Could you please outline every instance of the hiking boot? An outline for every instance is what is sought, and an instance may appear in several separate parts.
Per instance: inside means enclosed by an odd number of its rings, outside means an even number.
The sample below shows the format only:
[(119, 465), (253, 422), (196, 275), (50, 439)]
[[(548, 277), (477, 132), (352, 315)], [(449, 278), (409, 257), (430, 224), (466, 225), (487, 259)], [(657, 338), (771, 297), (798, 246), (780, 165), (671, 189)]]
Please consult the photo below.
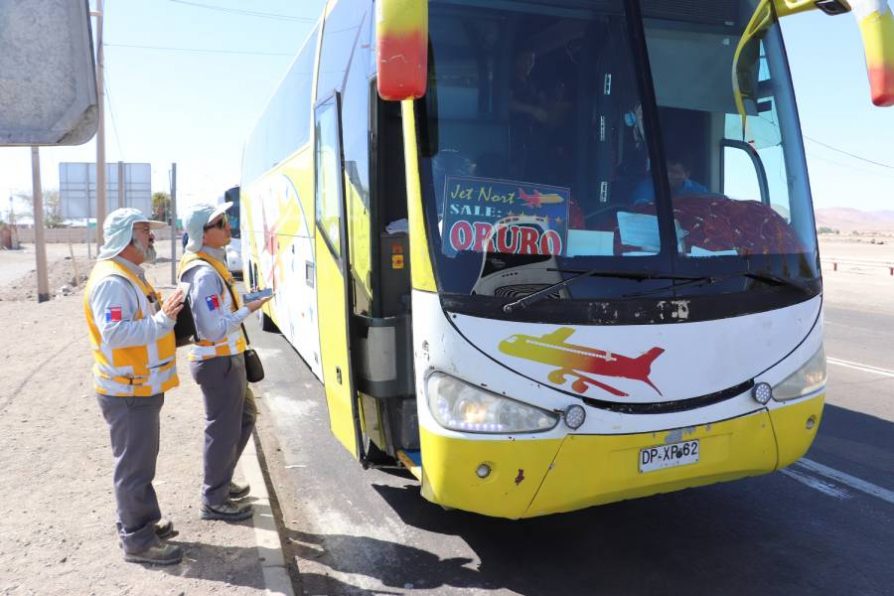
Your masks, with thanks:
[[(162, 540), (168, 539), (174, 537), (179, 534), (174, 528), (172, 520), (163, 519), (154, 524), (154, 530), (156, 537)], [(118, 544), (119, 548), (123, 548), (123, 543), (119, 537)]]
[(207, 520), (239, 521), (247, 519), (252, 516), (252, 509), (251, 504), (243, 504), (234, 502), (228, 499), (224, 504), (214, 506), (205, 504), (202, 508), (201, 518)]
[(242, 499), (248, 496), (250, 491), (250, 487), (249, 483), (241, 484), (234, 481), (231, 481), (228, 488), (229, 492), (229, 498), (235, 500)]
[(155, 565), (170, 565), (180, 563), (182, 559), (182, 549), (178, 546), (167, 544), (160, 544), (162, 545), (152, 546), (145, 550), (137, 553), (125, 553), (124, 557), (125, 561)]
[(160, 539), (167, 539), (175, 536), (179, 533), (174, 528), (173, 522), (167, 519), (163, 519), (156, 523), (154, 529), (156, 536)]

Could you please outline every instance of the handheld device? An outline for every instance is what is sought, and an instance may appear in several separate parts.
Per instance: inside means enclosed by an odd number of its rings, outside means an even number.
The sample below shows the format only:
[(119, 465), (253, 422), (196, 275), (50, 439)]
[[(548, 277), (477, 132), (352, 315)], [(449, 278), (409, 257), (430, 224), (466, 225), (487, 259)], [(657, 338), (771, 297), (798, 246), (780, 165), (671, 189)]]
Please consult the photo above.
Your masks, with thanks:
[(188, 282), (184, 282), (182, 281), (177, 283), (177, 289), (181, 290), (183, 295), (183, 302), (186, 302), (188, 297), (191, 284)]
[(243, 303), (247, 303), (259, 299), (268, 297), (273, 295), (273, 290), (269, 288), (264, 289), (256, 292), (252, 292), (244, 294), (242, 296)]

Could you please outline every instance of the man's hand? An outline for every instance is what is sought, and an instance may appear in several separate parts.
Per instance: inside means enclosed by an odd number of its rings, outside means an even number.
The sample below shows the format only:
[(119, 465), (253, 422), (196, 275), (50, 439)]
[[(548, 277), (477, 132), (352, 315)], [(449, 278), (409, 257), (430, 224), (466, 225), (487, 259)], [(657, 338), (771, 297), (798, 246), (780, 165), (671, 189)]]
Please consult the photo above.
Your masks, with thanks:
[(184, 295), (182, 290), (178, 289), (166, 298), (162, 306), (162, 310), (169, 319), (176, 320), (178, 314), (184, 306)]
[(255, 312), (262, 307), (262, 306), (273, 298), (273, 295), (267, 297), (258, 299), (250, 302), (246, 305), (252, 313)]

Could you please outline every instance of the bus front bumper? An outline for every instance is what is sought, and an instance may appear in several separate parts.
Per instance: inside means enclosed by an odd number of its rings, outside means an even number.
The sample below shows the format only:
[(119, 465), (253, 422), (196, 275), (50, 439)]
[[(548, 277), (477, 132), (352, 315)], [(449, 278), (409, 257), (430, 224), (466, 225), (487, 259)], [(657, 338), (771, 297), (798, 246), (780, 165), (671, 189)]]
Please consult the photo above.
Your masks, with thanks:
[[(425, 498), (441, 505), (491, 516), (516, 519), (577, 510), (596, 505), (663, 493), (768, 473), (792, 463), (806, 452), (816, 435), (824, 401), (823, 395), (724, 421), (682, 429), (627, 435), (571, 435), (558, 439), (469, 440), (446, 437), (421, 429), (422, 449), (422, 493)], [(645, 472), (640, 471), (641, 449), (698, 440), (700, 454), (697, 462)], [(489, 473), (481, 478), (483, 465)]]

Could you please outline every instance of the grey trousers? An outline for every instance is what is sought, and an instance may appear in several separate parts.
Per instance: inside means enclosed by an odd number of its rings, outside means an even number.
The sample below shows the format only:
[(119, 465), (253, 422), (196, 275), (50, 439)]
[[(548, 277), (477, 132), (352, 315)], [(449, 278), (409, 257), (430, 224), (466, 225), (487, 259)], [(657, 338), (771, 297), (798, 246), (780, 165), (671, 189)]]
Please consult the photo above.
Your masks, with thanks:
[(252, 392), (247, 383), (243, 354), (233, 356), (223, 356), (201, 361), (190, 362), (191, 374), (200, 387), (203, 395), (205, 410), (204, 477), (202, 499), (204, 505), (219, 506), (229, 499), (229, 484), (232, 479), (235, 467), (251, 435), (257, 415), (257, 409)]
[(159, 415), (164, 402), (164, 394), (159, 394), (149, 397), (116, 397), (97, 394), (99, 404), (110, 431), (111, 444), (114, 458), (114, 489), (117, 507), (117, 528), (122, 547), (126, 553), (137, 553), (160, 543), (155, 533), (154, 524), (162, 518), (152, 482), (155, 475), (160, 436)]

